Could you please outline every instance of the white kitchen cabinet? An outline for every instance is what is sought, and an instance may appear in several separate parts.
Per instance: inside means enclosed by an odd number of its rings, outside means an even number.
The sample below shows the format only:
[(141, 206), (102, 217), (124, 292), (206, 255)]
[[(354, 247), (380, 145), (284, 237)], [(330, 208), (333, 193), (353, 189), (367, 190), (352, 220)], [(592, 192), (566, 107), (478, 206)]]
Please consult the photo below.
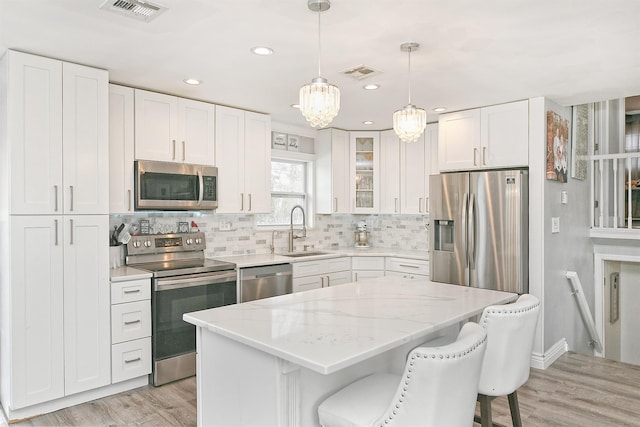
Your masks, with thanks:
[(415, 143), (401, 143), (400, 150), (400, 158), (401, 211), (404, 214), (427, 214), (429, 210), (429, 176), (432, 174), (437, 174), (438, 170), (433, 166), (437, 164), (438, 123), (428, 124), (423, 135)]
[(351, 184), (350, 191), (350, 195), (352, 199), (352, 213), (378, 213), (380, 210), (380, 137), (379, 132), (350, 132), (350, 180)]
[(315, 145), (316, 157), (316, 212), (322, 214), (343, 213), (351, 213), (350, 180), (350, 155), (349, 132), (336, 129), (324, 129), (318, 131)]
[(271, 209), (270, 185), (271, 181), (271, 121), (268, 115), (260, 114), (227, 107), (216, 106), (216, 150), (218, 173), (218, 204), (217, 213), (269, 213)]
[(108, 216), (67, 215), (63, 216), (64, 268), (64, 335), (65, 357), (65, 396), (107, 385), (111, 383), (110, 336), (109, 254), (107, 242), (109, 230)]
[(131, 214), (134, 210), (134, 202), (133, 198), (134, 186), (134, 88), (110, 84), (109, 89), (109, 214)]
[(215, 105), (208, 103), (143, 90), (135, 89), (135, 159), (150, 160), (209, 165), (215, 165)]
[(396, 257), (386, 257), (385, 262), (385, 275), (388, 276), (399, 277), (412, 279), (429, 278), (429, 260), (420, 260)]
[(7, 84), (7, 152), (10, 156), (10, 214), (100, 214), (108, 212), (108, 146), (108, 75), (107, 71), (9, 50), (4, 60), (8, 71)]
[(6, 275), (11, 283), (10, 300), (1, 306), (7, 315), (2, 324), (2, 333), (12, 346), (2, 348), (1, 356), (7, 367), (8, 394), (2, 398), (13, 410), (49, 401), (110, 383), (110, 337), (108, 275), (108, 215), (66, 215), (62, 216), (11, 216), (10, 221), (12, 248), (10, 259), (11, 273)]
[(293, 292), (297, 292), (324, 287), (334, 286), (351, 282), (351, 261), (350, 257), (335, 258), (297, 262), (292, 264), (293, 280)]
[(363, 279), (370, 278), (380, 277), (384, 276), (385, 264), (385, 258), (381, 256), (372, 256), (362, 257), (354, 256), (351, 261), (352, 269), (352, 281), (356, 282)]
[(150, 292), (151, 286), (150, 279), (137, 279), (115, 282), (111, 282), (111, 382), (115, 383), (150, 374), (152, 369), (151, 350), (151, 311)]
[(469, 170), (489, 168), (528, 166), (528, 100), (440, 115), (439, 123), (439, 167), (440, 171)]
[[(401, 163), (400, 158), (401, 148), (401, 144), (400, 140), (393, 129), (380, 132), (380, 213), (391, 214), (396, 214), (400, 213), (401, 195)], [(414, 169), (413, 174), (418, 173)], [(415, 181), (415, 175), (411, 178)]]

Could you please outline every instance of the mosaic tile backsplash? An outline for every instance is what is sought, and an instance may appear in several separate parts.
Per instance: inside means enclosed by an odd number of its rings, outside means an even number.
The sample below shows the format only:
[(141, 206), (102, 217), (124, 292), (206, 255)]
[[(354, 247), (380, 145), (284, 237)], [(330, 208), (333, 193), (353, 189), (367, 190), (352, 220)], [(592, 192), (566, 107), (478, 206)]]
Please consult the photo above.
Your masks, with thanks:
[[(153, 212), (147, 215), (138, 213), (134, 215), (111, 215), (110, 220), (111, 230), (122, 223), (136, 226), (141, 219), (148, 219), (151, 234), (176, 232), (179, 222), (195, 223), (200, 231), (205, 232), (207, 243), (206, 257), (270, 253), (272, 234), (274, 238), (275, 253), (286, 252), (288, 248), (288, 229), (281, 229), (276, 231), (257, 229), (254, 215), (210, 214), (195, 214), (157, 213)], [(328, 250), (334, 248), (355, 246), (354, 233), (358, 221), (366, 221), (372, 247), (399, 248), (403, 249), (428, 250), (428, 216), (416, 215), (316, 215), (314, 227), (307, 229), (307, 239), (295, 239), (294, 244), (295, 250), (302, 250), (305, 245), (311, 248)], [(296, 230), (300, 227), (294, 226)]]

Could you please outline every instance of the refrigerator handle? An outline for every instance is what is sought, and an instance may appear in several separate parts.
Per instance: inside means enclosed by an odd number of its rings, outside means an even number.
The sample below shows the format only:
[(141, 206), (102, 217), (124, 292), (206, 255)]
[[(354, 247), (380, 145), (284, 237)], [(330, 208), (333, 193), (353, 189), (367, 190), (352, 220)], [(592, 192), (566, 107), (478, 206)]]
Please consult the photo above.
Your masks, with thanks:
[[(463, 199), (462, 212), (462, 216), (464, 224), (464, 228), (463, 232), (466, 240), (468, 239), (468, 234), (469, 222), (467, 212), (468, 209), (469, 195), (468, 193), (464, 193)], [(466, 243), (465, 248), (465, 267), (468, 267), (469, 263), (469, 257), (468, 242), (464, 242)]]
[(468, 222), (469, 226), (468, 239), (469, 263), (470, 269), (475, 269), (476, 254), (475, 241), (475, 198), (473, 194), (470, 194), (469, 201), (469, 211)]

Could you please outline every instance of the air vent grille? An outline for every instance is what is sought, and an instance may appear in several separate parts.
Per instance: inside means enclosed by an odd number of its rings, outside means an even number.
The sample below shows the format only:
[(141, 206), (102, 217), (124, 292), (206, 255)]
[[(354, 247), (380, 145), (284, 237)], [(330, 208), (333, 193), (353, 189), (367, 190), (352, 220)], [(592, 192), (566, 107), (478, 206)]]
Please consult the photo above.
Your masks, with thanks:
[(360, 80), (376, 75), (380, 74), (380, 72), (370, 67), (364, 65), (360, 65), (341, 72), (345, 75), (351, 77), (355, 79)]
[(122, 14), (140, 20), (148, 22), (154, 19), (165, 11), (166, 7), (146, 1), (138, 0), (106, 0), (100, 7), (100, 9), (106, 10)]

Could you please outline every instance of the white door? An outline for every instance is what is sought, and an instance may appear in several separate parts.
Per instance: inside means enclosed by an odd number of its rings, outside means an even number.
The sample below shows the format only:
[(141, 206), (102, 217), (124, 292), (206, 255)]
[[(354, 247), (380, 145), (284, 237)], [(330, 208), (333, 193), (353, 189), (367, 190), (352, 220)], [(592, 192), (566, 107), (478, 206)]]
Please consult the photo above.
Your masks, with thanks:
[(135, 94), (135, 159), (140, 160), (177, 161), (178, 149), (177, 144), (178, 130), (177, 97), (136, 89)]
[(401, 164), (400, 160), (401, 144), (400, 140), (393, 130), (380, 132), (380, 213), (387, 213), (389, 214), (400, 213), (401, 192)]
[(64, 267), (64, 337), (65, 359), (65, 396), (110, 384), (111, 376), (110, 301), (108, 235), (109, 227), (107, 215), (68, 215), (63, 217)]
[(69, 63), (63, 63), (63, 189), (64, 213), (79, 214), (107, 214), (109, 203), (108, 195), (109, 181), (109, 143), (108, 139), (109, 113), (108, 75), (107, 71)]
[(134, 189), (134, 90), (131, 88), (110, 84), (109, 113), (109, 213), (132, 213), (134, 209), (133, 193)]
[(483, 168), (528, 166), (528, 149), (529, 127), (528, 100), (487, 107), (481, 109), (481, 164)]
[(438, 147), (439, 127), (438, 123), (432, 123), (427, 125), (424, 135), (425, 145), (425, 170), (424, 177), (425, 181), (424, 185), (425, 189), (423, 204), (422, 209), (422, 213), (429, 213), (430, 210), (429, 205), (429, 177), (433, 174), (439, 174), (438, 161)]
[(218, 204), (217, 213), (237, 213), (245, 211), (244, 176), (244, 142), (245, 138), (244, 111), (228, 107), (216, 106), (215, 112), (216, 118), (215, 138), (216, 156), (216, 165), (218, 169)]
[(442, 171), (476, 169), (480, 167), (479, 159), (480, 135), (480, 109), (474, 109), (454, 113), (442, 114), (439, 120), (439, 136), (438, 141), (439, 169)]
[(411, 143), (401, 142), (401, 165), (402, 207), (401, 212), (404, 214), (424, 214), (424, 200), (426, 192), (425, 181), (426, 168), (425, 161), (426, 157), (425, 152), (425, 136), (424, 134), (415, 142)]
[(10, 382), (12, 401), (3, 403), (13, 409), (17, 409), (59, 398), (64, 396), (63, 265), (62, 216), (12, 216), (10, 220), (11, 256), (11, 265), (10, 304), (10, 318), (11, 348), (2, 350), (11, 352), (10, 377), (3, 378), (3, 383)]
[(215, 146), (214, 142), (215, 130), (215, 108), (214, 104), (180, 98), (178, 98), (178, 108), (179, 138), (177, 158), (176, 160), (188, 163), (202, 164), (207, 165), (215, 165)]
[(331, 149), (332, 192), (333, 196), (332, 207), (332, 212), (337, 213), (351, 213), (350, 190), (351, 186), (350, 175), (350, 153), (349, 132), (338, 130), (332, 130)]
[(245, 212), (250, 213), (269, 213), (271, 209), (271, 139), (271, 125), (270, 116), (251, 112), (245, 112), (244, 176)]
[(13, 51), (9, 51), (7, 123), (8, 141), (10, 145), (11, 168), (11, 214), (48, 214), (61, 213), (63, 208), (62, 201), (62, 62), (50, 59)]

